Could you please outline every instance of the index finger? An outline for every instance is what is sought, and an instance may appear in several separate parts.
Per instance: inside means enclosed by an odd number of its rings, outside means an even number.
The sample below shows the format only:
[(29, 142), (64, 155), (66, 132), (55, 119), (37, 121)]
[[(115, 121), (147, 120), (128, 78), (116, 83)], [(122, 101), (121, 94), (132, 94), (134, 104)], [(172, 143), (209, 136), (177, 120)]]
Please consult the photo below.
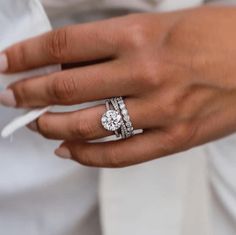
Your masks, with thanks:
[(5, 71), (0, 71), (10, 73), (23, 71), (52, 64), (73, 63), (96, 60), (113, 57), (115, 53), (116, 38), (114, 32), (114, 27), (110, 27), (110, 24), (105, 21), (99, 21), (101, 22), (83, 24), (64, 27), (27, 40), (16, 44), (8, 48), (3, 52), (1, 54), (1, 58), (6, 58), (4, 62), (8, 62), (6, 66), (3, 66)]

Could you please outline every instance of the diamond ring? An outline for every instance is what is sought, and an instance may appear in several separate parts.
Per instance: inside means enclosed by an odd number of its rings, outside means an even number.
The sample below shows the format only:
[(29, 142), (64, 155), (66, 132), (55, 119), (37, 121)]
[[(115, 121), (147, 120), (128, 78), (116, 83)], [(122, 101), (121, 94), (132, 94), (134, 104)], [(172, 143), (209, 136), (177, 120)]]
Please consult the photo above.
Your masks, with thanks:
[[(109, 131), (114, 131), (117, 137), (122, 137), (122, 139), (126, 139), (134, 135), (134, 129), (131, 122), (129, 114), (123, 99), (122, 97), (117, 97), (106, 100), (106, 107), (107, 111), (102, 115), (101, 122), (104, 128)], [(110, 106), (111, 107), (113, 108), (111, 110)]]
[(122, 117), (120, 113), (118, 111), (110, 109), (109, 100), (106, 101), (106, 106), (107, 110), (103, 115), (101, 119), (101, 122), (104, 128), (109, 131), (114, 131), (118, 130), (121, 126), (122, 122)]

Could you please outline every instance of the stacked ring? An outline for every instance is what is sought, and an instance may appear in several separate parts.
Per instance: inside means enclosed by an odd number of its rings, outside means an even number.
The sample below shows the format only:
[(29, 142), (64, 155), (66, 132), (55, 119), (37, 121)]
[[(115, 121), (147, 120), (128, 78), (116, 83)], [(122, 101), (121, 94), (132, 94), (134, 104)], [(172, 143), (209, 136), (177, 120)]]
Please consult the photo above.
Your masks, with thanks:
[(131, 122), (129, 114), (124, 101), (122, 97), (120, 97), (116, 98), (116, 99), (119, 105), (120, 111), (122, 115), (122, 118), (125, 124), (126, 130), (126, 138), (128, 138), (134, 135), (134, 129), (132, 125), (132, 122)]
[(129, 114), (124, 101), (122, 97), (116, 97), (106, 100), (106, 103), (105, 101), (107, 111), (102, 115), (101, 122), (104, 128), (109, 131), (114, 131), (117, 137), (121, 136), (123, 140), (124, 139), (128, 138), (134, 135), (134, 129), (131, 122)]

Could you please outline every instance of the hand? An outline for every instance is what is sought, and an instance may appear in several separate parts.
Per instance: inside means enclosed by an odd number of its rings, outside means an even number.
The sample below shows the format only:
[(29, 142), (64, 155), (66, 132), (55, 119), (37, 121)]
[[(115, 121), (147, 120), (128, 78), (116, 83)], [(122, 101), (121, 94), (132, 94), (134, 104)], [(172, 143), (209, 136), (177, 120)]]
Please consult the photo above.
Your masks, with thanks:
[(44, 136), (51, 139), (59, 139), (64, 141), (56, 152), (59, 156), (73, 159), (85, 165), (103, 167), (122, 167), (143, 162), (176, 153), (230, 134), (236, 130), (236, 33), (235, 29), (236, 19), (236, 8), (207, 7), (177, 12), (158, 14), (138, 14), (97, 22), (66, 27), (20, 43), (4, 51), (1, 56), (2, 66), (7, 73), (18, 72), (47, 65), (86, 62), (88, 66), (81, 66), (44, 76), (18, 82), (12, 85), (0, 95), (0, 103), (10, 106), (31, 108), (56, 104), (63, 105), (70, 105), (119, 96), (124, 97), (135, 129), (143, 129), (144, 132), (129, 139), (100, 143), (92, 143), (87, 141), (107, 136), (113, 134), (104, 129), (99, 121), (105, 110), (105, 105), (100, 105), (95, 107), (69, 113), (48, 113), (37, 120), (37, 130)]

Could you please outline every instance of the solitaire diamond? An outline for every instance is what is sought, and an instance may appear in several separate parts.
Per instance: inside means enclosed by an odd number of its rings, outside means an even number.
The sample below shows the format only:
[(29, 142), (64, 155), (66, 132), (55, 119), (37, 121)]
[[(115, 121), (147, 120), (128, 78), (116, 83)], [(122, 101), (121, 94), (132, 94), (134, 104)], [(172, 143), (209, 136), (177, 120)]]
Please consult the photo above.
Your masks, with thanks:
[(105, 129), (109, 131), (114, 131), (118, 130), (121, 126), (122, 116), (119, 114), (120, 113), (114, 110), (109, 110), (105, 113), (104, 114), (101, 119), (102, 124)]

